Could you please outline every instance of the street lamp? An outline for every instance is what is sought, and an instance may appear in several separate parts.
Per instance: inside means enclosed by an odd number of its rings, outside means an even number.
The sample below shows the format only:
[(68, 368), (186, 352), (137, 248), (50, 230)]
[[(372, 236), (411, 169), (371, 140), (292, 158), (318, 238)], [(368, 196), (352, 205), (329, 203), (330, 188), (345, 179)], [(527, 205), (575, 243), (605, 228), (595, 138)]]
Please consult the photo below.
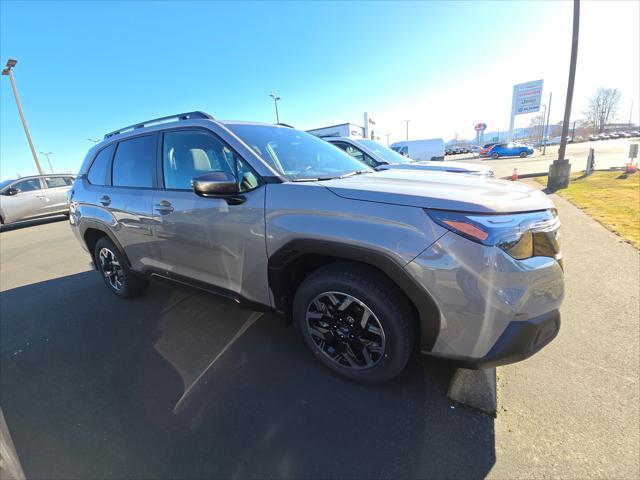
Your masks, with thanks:
[(276, 117), (276, 123), (278, 124), (280, 123), (279, 119), (278, 102), (281, 98), (277, 95), (274, 93), (270, 94), (270, 97), (273, 98), (275, 107)]
[(17, 106), (25, 132), (39, 175), (45, 175), (39, 161), (29, 132), (20, 101), (13, 75), (13, 68), (17, 65), (17, 60), (13, 59), (9, 59), (6, 64), (6, 67), (2, 71), (2, 75), (9, 76), (12, 88)]
[(550, 165), (549, 170), (547, 188), (551, 191), (568, 187), (571, 168), (569, 161), (565, 157), (568, 130), (570, 119), (575, 78), (578, 48), (579, 32), (580, 0), (573, 0), (573, 23), (572, 42), (569, 74), (562, 131), (557, 159)]
[(44, 152), (40, 151), (39, 153), (45, 156), (47, 159), (51, 172), (52, 173), (54, 173), (54, 171), (51, 164), (49, 156), (53, 154), (53, 152)]
[(405, 120), (406, 126), (406, 141), (410, 140), (409, 139), (409, 124), (410, 120)]

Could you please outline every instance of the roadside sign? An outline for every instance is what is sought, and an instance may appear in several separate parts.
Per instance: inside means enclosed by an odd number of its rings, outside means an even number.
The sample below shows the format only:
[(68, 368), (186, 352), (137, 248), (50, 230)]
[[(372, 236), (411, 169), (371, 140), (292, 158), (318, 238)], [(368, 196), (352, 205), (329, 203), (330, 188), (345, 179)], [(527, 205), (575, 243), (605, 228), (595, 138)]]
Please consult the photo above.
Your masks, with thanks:
[(487, 126), (486, 123), (479, 123), (474, 126), (475, 131), (482, 131), (486, 130)]
[(540, 108), (543, 86), (543, 80), (538, 80), (519, 84), (514, 86), (513, 99), (513, 111), (514, 115), (538, 112)]
[(497, 142), (499, 141), (499, 137), (498, 136), (494, 136), (493, 138), (492, 136), (492, 142)]
[(638, 155), (638, 144), (631, 144), (630, 147), (629, 154), (629, 158), (632, 159), (636, 158)]

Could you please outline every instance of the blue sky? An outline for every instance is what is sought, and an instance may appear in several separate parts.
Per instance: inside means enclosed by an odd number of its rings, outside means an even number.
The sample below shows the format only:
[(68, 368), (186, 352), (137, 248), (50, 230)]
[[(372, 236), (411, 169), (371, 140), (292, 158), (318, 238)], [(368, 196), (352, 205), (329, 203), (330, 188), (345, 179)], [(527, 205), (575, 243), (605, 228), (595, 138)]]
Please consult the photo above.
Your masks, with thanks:
[[(553, 122), (562, 118), (571, 29), (571, 4), (567, 2), (326, 2), (247, 2), (20, 2), (0, 1), (0, 62), (17, 57), (16, 82), (37, 151), (53, 151), (52, 161), (57, 171), (76, 171), (90, 143), (86, 138), (100, 138), (106, 132), (151, 117), (199, 109), (218, 117), (273, 122), (273, 104), (268, 94), (276, 91), (281, 97), (281, 120), (304, 129), (349, 121), (361, 123), (362, 112), (370, 111), (395, 140), (404, 137), (404, 118), (411, 118), (410, 133), (413, 138), (473, 136), (472, 124), (483, 121), (492, 129), (507, 128), (512, 84), (544, 77), (545, 92), (554, 91)], [(582, 34), (574, 112), (577, 119), (585, 97), (598, 86), (620, 87), (624, 93), (621, 117), (627, 118), (632, 99), (640, 112), (638, 95), (639, 63), (638, 2), (583, 2)], [(35, 172), (7, 77), (0, 78), (0, 178)], [(518, 124), (527, 125), (530, 117), (518, 117)]]

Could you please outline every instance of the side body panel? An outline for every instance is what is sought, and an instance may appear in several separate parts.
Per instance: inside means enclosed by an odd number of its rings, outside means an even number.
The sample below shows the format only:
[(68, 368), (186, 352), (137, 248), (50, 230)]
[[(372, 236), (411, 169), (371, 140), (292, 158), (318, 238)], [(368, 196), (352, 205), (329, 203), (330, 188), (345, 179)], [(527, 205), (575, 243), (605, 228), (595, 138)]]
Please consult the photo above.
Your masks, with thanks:
[(341, 198), (330, 191), (319, 183), (296, 183), (268, 184), (267, 189), (266, 214), (267, 250), (270, 257), (287, 243), (299, 239), (330, 241), (352, 245), (380, 253), (392, 259), (399, 265), (404, 266), (446, 232), (443, 228), (433, 223), (422, 209)]
[(267, 257), (265, 247), (264, 209), (266, 185), (245, 194), (246, 201), (237, 205), (231, 205), (221, 198), (203, 198), (190, 191), (157, 190), (153, 207), (168, 203), (174, 208), (172, 212), (153, 211), (157, 245), (154, 267), (169, 276), (184, 277), (211, 285), (258, 303), (270, 306), (267, 275)]

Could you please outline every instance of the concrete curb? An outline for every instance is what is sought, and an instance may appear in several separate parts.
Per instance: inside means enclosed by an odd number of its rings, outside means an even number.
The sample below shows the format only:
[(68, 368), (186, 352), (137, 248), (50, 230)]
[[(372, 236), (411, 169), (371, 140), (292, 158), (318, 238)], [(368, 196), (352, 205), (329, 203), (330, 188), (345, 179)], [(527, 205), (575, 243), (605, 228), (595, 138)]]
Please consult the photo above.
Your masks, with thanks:
[(450, 383), (447, 395), (449, 399), (455, 402), (481, 411), (495, 417), (497, 414), (497, 393), (496, 368), (479, 370), (457, 369)]
[(10, 480), (24, 480), (25, 476), (18, 457), (1, 408), (0, 409), (0, 478)]

